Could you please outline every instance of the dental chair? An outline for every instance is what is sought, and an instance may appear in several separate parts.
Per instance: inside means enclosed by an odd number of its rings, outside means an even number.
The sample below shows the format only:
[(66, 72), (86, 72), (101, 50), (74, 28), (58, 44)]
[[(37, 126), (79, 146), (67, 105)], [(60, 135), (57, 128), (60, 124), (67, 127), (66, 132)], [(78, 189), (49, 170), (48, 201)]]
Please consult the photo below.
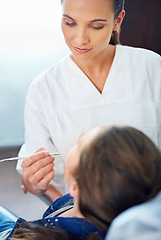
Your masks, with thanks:
[(15, 222), (16, 221), (18, 217), (13, 213), (5, 207), (1, 205), (0, 206), (0, 213), (1, 213), (7, 218), (5, 219), (11, 220)]
[(161, 190), (154, 198), (144, 203), (130, 208), (123, 212), (114, 219), (107, 233), (105, 240), (161, 240)]

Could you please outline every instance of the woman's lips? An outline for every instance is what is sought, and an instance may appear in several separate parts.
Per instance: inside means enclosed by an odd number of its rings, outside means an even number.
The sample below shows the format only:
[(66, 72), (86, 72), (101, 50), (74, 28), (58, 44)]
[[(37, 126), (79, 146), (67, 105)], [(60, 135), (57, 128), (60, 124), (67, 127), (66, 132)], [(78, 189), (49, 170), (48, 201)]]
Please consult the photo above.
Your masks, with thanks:
[(82, 49), (75, 47), (72, 48), (76, 49), (74, 50), (80, 53), (85, 53), (90, 51), (92, 49)]

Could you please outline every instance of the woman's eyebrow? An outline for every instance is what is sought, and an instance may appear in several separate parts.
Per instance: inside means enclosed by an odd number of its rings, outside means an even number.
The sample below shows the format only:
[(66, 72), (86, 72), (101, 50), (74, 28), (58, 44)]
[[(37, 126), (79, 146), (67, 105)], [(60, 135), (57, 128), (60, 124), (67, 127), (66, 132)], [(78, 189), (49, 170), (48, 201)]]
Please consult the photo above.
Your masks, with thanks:
[(97, 22), (95, 21), (107, 22), (107, 19), (95, 19), (90, 21), (91, 22)]
[[(103, 22), (107, 22), (107, 19), (96, 19), (89, 21), (92, 22), (90, 23), (99, 21)], [(66, 14), (63, 14), (63, 17), (66, 17), (74, 21), (75, 21), (75, 19)]]
[(74, 21), (76, 20), (74, 19), (68, 15), (67, 14), (63, 14), (63, 17), (66, 17)]

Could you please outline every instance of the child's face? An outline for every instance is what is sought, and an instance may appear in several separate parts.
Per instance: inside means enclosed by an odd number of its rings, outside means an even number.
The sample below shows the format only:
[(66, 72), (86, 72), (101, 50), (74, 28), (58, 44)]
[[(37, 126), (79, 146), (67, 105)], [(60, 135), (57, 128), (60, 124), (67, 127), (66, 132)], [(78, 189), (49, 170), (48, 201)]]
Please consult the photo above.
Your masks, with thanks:
[(97, 127), (92, 130), (89, 132), (85, 134), (81, 134), (77, 142), (77, 145), (70, 150), (67, 155), (65, 163), (65, 177), (68, 185), (70, 186), (73, 180), (74, 180), (74, 176), (73, 175), (74, 171), (78, 165), (79, 164), (80, 156), (81, 153), (84, 148), (84, 147), (88, 146), (91, 142), (92, 141), (103, 131), (108, 127), (102, 126), (101, 127)]

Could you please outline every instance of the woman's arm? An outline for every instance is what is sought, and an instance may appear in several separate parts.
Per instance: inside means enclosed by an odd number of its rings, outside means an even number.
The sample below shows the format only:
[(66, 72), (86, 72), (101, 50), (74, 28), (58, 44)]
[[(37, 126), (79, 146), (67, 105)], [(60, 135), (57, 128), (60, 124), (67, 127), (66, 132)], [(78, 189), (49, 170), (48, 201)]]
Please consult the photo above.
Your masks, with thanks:
[(54, 201), (60, 197), (62, 196), (62, 195), (54, 185), (49, 184), (48, 187), (48, 188), (45, 193), (45, 195), (46, 195), (53, 201)]
[[(50, 105), (46, 102), (46, 98), (43, 96), (43, 92), (45, 92), (45, 87), (44, 85), (43, 90), (33, 82), (30, 88), (26, 99), (25, 112), (25, 143), (19, 154), (21, 156), (26, 156), (30, 155), (37, 150), (41, 146), (46, 149), (50, 152), (58, 152), (54, 144), (49, 128), (48, 124), (48, 120), (53, 121), (50, 116), (52, 114), (43, 106)], [(44, 156), (40, 159), (38, 159), (34, 155), (35, 161), (31, 165), (27, 165), (27, 162), (34, 160), (27, 157), (22, 163), (18, 162), (17, 165), (17, 169), (20, 174), (22, 174), (22, 182), (24, 185), (26, 190), (33, 194), (38, 195), (45, 194), (51, 198), (51, 200), (54, 200), (61, 195), (60, 191), (64, 192), (63, 191), (64, 185), (64, 179), (59, 177), (59, 170), (62, 174), (62, 161), (59, 165), (59, 159), (57, 160), (56, 169), (56, 173), (57, 171), (56, 178), (53, 171), (52, 162), (48, 161), (46, 163), (47, 157)], [(45, 177), (40, 175), (45, 171), (49, 173)], [(54, 178), (54, 182), (50, 184), (49, 188), (49, 182)], [(61, 190), (57, 190), (57, 186), (59, 189), (59, 185)], [(56, 187), (51, 185), (55, 183)], [(39, 170), (38, 167), (38, 161), (39, 160)]]

